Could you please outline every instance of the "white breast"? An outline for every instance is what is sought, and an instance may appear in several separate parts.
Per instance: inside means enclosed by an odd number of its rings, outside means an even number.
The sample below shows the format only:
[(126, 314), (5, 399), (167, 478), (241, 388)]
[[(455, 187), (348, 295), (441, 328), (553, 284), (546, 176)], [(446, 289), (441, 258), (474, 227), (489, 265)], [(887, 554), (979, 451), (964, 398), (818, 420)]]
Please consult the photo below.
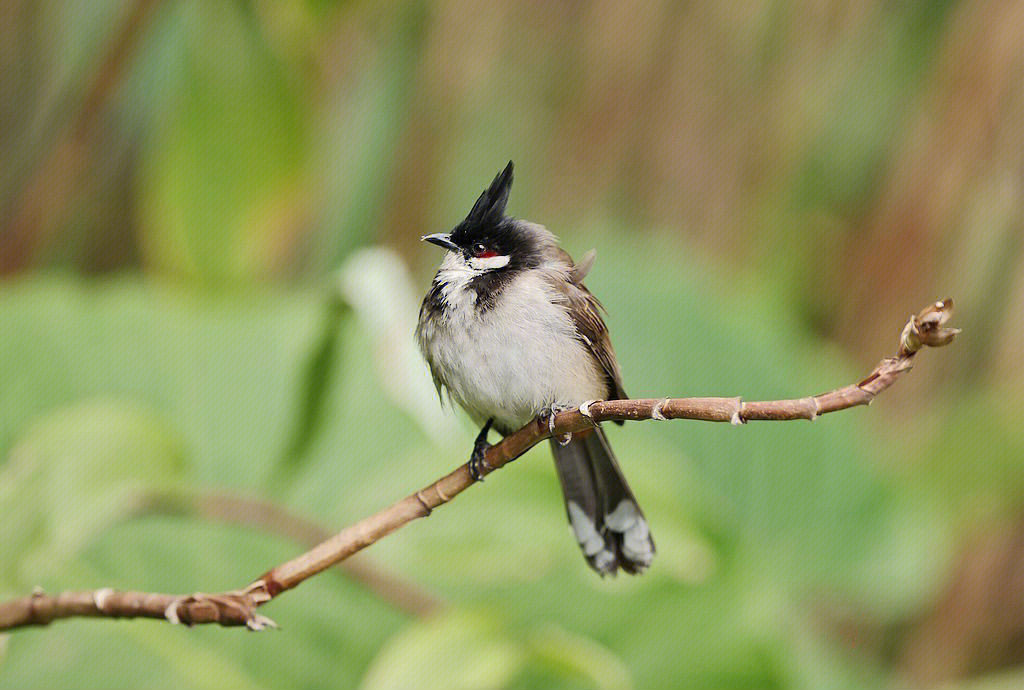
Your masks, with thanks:
[(464, 269), (455, 262), (444, 262), (439, 277), (443, 285), (442, 296), (448, 306), (444, 316), (420, 325), (420, 341), (426, 358), (453, 398), (480, 424), (493, 416), (499, 431), (510, 431), (520, 427), (552, 404), (577, 405), (587, 400), (604, 398), (606, 394), (605, 376), (579, 338), (570, 317), (558, 303), (559, 295), (549, 285), (548, 280), (557, 276), (558, 267), (543, 267), (526, 271), (514, 278), (501, 292), (493, 306), (486, 310), (477, 309), (475, 293), (467, 284), (477, 273), (468, 267)]

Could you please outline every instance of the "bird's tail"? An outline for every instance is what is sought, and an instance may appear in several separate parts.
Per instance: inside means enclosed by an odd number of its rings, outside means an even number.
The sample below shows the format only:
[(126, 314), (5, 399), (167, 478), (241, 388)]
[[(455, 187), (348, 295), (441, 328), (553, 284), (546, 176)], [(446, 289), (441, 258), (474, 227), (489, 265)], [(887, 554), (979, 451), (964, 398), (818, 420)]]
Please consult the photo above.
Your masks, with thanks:
[(621, 471), (602, 429), (597, 427), (574, 435), (569, 443), (562, 447), (555, 438), (551, 442), (556, 468), (562, 487), (571, 528), (590, 566), (601, 575), (616, 573), (619, 568), (631, 574), (640, 573), (651, 564), (655, 549), (646, 521)]

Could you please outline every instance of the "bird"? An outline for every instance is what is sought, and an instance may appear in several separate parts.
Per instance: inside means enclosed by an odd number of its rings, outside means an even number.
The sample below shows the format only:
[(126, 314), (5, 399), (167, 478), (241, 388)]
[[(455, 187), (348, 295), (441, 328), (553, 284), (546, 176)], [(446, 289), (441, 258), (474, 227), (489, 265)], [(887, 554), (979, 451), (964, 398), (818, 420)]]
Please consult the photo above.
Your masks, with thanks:
[[(544, 226), (505, 215), (513, 178), (513, 164), (511, 160), (480, 195), (467, 216), (449, 232), (424, 235), (421, 239), (447, 250), (421, 306), (415, 335), (443, 404), (445, 397), (462, 407), (481, 428), (468, 464), (473, 480), (482, 481), (490, 429), (506, 436), (534, 419), (596, 400), (627, 399), (618, 363), (602, 315), (604, 308), (582, 282), (595, 261), (593, 249), (577, 264), (560, 246), (555, 236)], [(638, 575), (650, 566), (656, 549), (647, 522), (600, 425), (550, 442), (570, 527), (589, 566), (603, 577), (621, 571)]]

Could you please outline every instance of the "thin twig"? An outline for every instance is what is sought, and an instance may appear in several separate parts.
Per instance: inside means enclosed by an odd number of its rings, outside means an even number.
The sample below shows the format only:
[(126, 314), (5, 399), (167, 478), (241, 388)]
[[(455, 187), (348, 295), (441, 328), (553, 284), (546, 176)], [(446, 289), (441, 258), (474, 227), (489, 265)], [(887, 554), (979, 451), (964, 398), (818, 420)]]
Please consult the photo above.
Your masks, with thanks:
[[(360, 551), (417, 518), (426, 517), (474, 483), (465, 464), (449, 474), (391, 506), (348, 527), (298, 557), (274, 568), (240, 591), (217, 594), (174, 595), (102, 590), (47, 595), (37, 590), (33, 595), (0, 604), (0, 630), (47, 623), (56, 619), (77, 616), (132, 617), (164, 618), (174, 623), (244, 625), (255, 631), (274, 626), (274, 622), (256, 612), (256, 608), (314, 575)], [(578, 432), (600, 422), (615, 420), (684, 419), (740, 423), (757, 420), (814, 419), (820, 415), (868, 403), (912, 367), (912, 357), (924, 346), (936, 347), (949, 344), (960, 330), (945, 327), (952, 312), (952, 299), (933, 303), (909, 320), (902, 333), (896, 357), (884, 359), (868, 376), (858, 383), (823, 394), (800, 399), (745, 403), (739, 398), (698, 398), (595, 401), (556, 415), (553, 424), (539, 417), (486, 451), (486, 474), (502, 467), (548, 437)]]

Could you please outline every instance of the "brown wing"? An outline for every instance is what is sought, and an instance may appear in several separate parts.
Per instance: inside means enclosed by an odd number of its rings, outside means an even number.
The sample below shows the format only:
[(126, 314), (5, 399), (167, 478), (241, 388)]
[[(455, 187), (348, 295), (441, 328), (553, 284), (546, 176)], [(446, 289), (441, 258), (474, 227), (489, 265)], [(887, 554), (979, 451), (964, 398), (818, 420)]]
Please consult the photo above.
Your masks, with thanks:
[[(628, 399), (627, 395), (623, 388), (621, 374), (606, 326), (601, 315), (604, 309), (600, 302), (589, 291), (582, 282), (581, 274), (585, 274), (594, 260), (589, 253), (581, 264), (585, 269), (578, 271), (574, 268), (570, 273), (568, 281), (556, 280), (551, 283), (563, 296), (566, 308), (575, 325), (579, 338), (587, 347), (607, 377), (608, 387), (607, 399)], [(566, 260), (572, 266), (572, 259), (565, 253)]]

